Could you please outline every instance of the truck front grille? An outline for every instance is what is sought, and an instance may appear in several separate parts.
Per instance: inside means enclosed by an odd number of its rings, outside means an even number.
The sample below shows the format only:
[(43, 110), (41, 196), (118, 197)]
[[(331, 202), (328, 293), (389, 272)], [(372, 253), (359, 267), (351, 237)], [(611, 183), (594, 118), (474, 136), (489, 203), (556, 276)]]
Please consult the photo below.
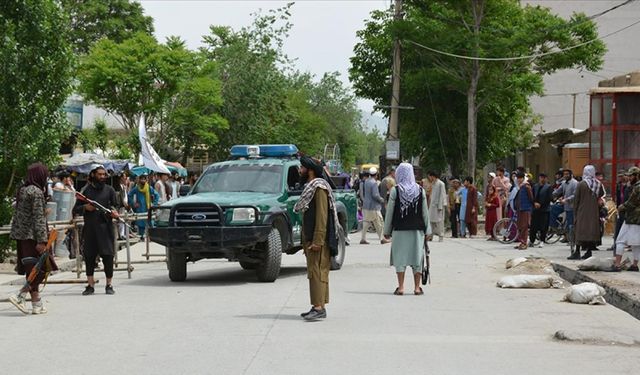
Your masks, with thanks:
[(181, 206), (176, 208), (174, 218), (175, 226), (183, 227), (194, 226), (220, 226), (220, 216), (221, 212), (215, 207), (211, 206), (205, 207), (199, 207)]

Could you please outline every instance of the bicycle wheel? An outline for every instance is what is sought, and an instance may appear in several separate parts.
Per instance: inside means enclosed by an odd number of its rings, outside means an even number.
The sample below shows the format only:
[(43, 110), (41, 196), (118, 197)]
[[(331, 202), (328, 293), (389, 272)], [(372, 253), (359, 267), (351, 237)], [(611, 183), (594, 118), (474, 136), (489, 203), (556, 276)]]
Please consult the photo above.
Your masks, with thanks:
[(493, 231), (495, 238), (501, 243), (505, 244), (509, 244), (515, 241), (518, 236), (518, 232), (517, 228), (516, 223), (509, 218), (503, 218), (497, 222), (494, 226)]
[(557, 243), (560, 239), (561, 235), (558, 228), (555, 228), (549, 227), (546, 238), (545, 243), (549, 244), (553, 244)]

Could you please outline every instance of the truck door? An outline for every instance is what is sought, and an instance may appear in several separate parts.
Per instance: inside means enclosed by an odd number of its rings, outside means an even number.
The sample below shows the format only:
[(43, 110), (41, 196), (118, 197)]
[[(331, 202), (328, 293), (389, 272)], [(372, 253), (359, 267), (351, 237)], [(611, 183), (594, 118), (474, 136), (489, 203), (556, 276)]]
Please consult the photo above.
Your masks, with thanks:
[(300, 214), (294, 212), (294, 205), (299, 199), (302, 192), (302, 185), (300, 181), (299, 166), (297, 165), (290, 165), (287, 171), (287, 200), (286, 202), (288, 214), (291, 219), (293, 241), (294, 245), (300, 244), (301, 240), (302, 219)]

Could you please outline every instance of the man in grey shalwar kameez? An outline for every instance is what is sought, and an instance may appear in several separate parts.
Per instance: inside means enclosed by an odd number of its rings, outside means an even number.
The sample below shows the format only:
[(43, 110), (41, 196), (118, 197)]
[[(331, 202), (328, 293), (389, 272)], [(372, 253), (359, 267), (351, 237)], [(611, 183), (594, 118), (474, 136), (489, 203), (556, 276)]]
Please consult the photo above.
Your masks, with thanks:
[(414, 276), (414, 294), (419, 295), (424, 293), (420, 286), (424, 253), (424, 242), (431, 233), (431, 228), (429, 218), (429, 211), (425, 191), (416, 183), (412, 165), (403, 162), (396, 170), (397, 186), (391, 190), (385, 218), (384, 234), (386, 238), (393, 236), (393, 240), (391, 252), (391, 265), (396, 268), (398, 286), (394, 292), (395, 295), (404, 295), (404, 279), (406, 267), (411, 266)]
[(432, 185), (429, 208), (430, 223), (433, 230), (433, 235), (439, 235), (439, 242), (442, 242), (444, 237), (444, 228), (445, 212), (447, 212), (447, 196), (445, 184), (439, 177), (437, 173), (431, 170), (428, 174), (428, 178)]

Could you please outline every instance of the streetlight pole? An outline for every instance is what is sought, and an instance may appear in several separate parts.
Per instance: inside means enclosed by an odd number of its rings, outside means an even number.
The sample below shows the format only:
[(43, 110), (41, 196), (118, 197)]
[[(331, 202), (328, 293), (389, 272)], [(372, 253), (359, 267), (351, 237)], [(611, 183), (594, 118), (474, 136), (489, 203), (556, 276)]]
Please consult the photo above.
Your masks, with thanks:
[[(399, 109), (400, 83), (401, 55), (401, 48), (399, 39), (397, 37), (394, 42), (393, 66), (392, 71), (392, 93), (390, 110), (391, 108), (389, 124), (388, 139), (393, 140), (399, 139), (398, 125)], [(402, 13), (403, 0), (395, 0), (395, 20), (401, 20), (403, 16)]]

